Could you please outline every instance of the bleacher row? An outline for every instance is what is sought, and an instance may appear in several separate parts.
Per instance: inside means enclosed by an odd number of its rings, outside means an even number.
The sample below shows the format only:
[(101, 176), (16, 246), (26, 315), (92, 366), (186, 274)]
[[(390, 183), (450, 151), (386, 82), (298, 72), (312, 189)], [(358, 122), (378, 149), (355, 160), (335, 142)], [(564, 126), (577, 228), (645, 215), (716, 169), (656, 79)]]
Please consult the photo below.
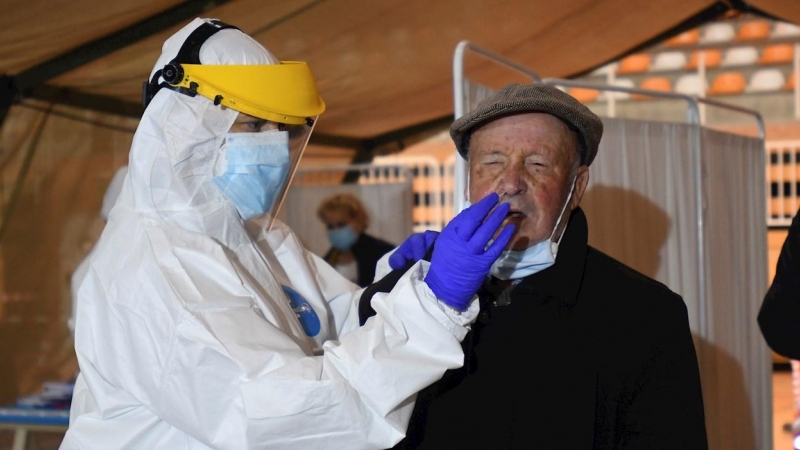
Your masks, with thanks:
[(664, 47), (673, 47), (692, 46), (700, 44), (720, 44), (732, 42), (738, 42), (788, 38), (800, 36), (800, 29), (797, 25), (786, 22), (773, 22), (762, 19), (754, 19), (741, 22), (737, 25), (731, 22), (715, 22), (700, 28), (692, 29), (671, 38), (664, 42)]
[[(596, 80), (599, 76), (616, 86), (695, 95), (734, 95), (746, 93), (792, 91), (795, 87), (798, 74), (791, 69), (800, 40), (800, 26), (783, 22), (775, 22), (759, 19), (739, 23), (737, 27), (734, 23), (720, 22), (687, 31), (670, 39), (654, 51), (635, 53), (600, 68), (591, 73), (588, 78)], [(584, 103), (599, 101), (651, 98), (646, 96), (617, 92), (600, 92), (594, 89), (572, 88), (568, 92)], [(709, 70), (704, 78), (700, 69)]]
[[(613, 85), (628, 88), (637, 88), (665, 92), (674, 92), (687, 95), (705, 96), (736, 95), (746, 93), (777, 92), (794, 90), (796, 83), (797, 74), (793, 72), (787, 76), (779, 69), (765, 69), (757, 69), (750, 75), (737, 71), (726, 71), (714, 75), (710, 84), (698, 74), (682, 74), (674, 83), (670, 78), (662, 76), (653, 76), (645, 78), (638, 83), (628, 78), (619, 78), (613, 81)], [(606, 101), (612, 96), (617, 100), (634, 100), (652, 98), (651, 96), (621, 92), (601, 92), (595, 89), (572, 87), (568, 92), (575, 98), (584, 103), (589, 103), (597, 101)]]
[[(688, 57), (686, 52), (677, 50), (665, 51), (654, 56), (644, 53), (636, 53), (623, 58), (613, 66), (617, 74), (626, 74), (669, 71), (694, 70), (698, 68), (701, 55), (704, 59), (705, 68), (730, 67), (760, 65), (766, 66), (791, 63), (794, 55), (794, 44), (789, 42), (780, 43), (770, 44), (760, 48), (753, 46), (736, 46), (724, 50), (714, 49), (692, 50)], [(595, 74), (604, 73), (611, 68), (605, 65), (603, 70), (596, 71)]]

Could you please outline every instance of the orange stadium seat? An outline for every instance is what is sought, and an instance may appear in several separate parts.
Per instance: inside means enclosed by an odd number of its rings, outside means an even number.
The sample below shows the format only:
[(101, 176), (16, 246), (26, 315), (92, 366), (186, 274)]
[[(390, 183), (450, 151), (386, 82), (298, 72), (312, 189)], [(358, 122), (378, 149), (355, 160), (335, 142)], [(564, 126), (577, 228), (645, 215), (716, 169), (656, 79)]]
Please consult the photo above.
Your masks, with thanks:
[(733, 71), (719, 73), (714, 79), (708, 93), (711, 95), (729, 95), (738, 94), (744, 92), (746, 85), (746, 81), (744, 76), (742, 73)]
[[(669, 92), (673, 89), (670, 81), (668, 77), (657, 76), (659, 77), (650, 77), (646, 78), (640, 83), (639, 87), (642, 89), (665, 92)], [(652, 99), (657, 97), (650, 96), (641, 94), (634, 94), (631, 98), (638, 99)]]
[(697, 69), (699, 62), (700, 53), (704, 53), (704, 63), (706, 68), (714, 68), (720, 65), (722, 58), (721, 51), (716, 49), (706, 49), (708, 50), (695, 51), (691, 54), (689, 62), (684, 67), (684, 69), (689, 70)]
[(775, 44), (769, 45), (763, 48), (759, 63), (763, 65), (776, 64), (780, 64), (792, 62), (794, 54), (794, 49), (793, 44), (787, 43), (782, 43), (780, 44)]
[(669, 47), (678, 46), (684, 46), (693, 45), (699, 42), (700, 34), (699, 29), (695, 28), (695, 29), (688, 30), (672, 37), (665, 41), (664, 45)]
[(736, 36), (736, 40), (741, 41), (766, 39), (770, 34), (771, 30), (770, 24), (764, 20), (752, 20), (742, 24)]
[(597, 100), (599, 96), (599, 91), (595, 89), (590, 89), (577, 87), (573, 87), (569, 89), (568, 93), (579, 101), (583, 103), (590, 103)]
[(651, 58), (648, 54), (639, 53), (637, 54), (632, 54), (625, 57), (621, 60), (618, 68), (617, 73), (622, 74), (646, 72), (649, 68), (651, 63)]

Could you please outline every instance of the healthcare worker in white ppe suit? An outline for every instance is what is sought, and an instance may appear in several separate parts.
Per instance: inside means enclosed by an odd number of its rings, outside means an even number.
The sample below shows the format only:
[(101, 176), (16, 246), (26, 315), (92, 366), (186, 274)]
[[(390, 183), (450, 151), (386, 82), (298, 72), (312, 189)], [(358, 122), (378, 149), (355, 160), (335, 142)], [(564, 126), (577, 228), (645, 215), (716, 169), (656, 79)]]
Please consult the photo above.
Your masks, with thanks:
[[(122, 183), (127, 173), (127, 166), (122, 166), (116, 171), (105, 192), (102, 201), (100, 215), (104, 222), (108, 221), (110, 211), (114, 204), (121, 190)], [(73, 272), (70, 281), (71, 295), (72, 303), (71, 314), (67, 324), (70, 331), (74, 337), (74, 326), (76, 314), (77, 289), (88, 270), (89, 264), (95, 247), (93, 247), (81, 261)]]
[[(307, 64), (280, 61), (244, 32), (216, 21), (196, 19), (168, 39), (145, 87), (147, 106), (132, 142), (127, 176), (78, 292), (75, 343), (80, 369), (62, 449), (374, 449), (390, 447), (403, 438), (417, 391), (438, 380), (447, 369), (463, 365), (460, 343), (479, 310), (475, 292), (514, 230), (498, 227), (509, 210), (492, 195), (458, 215), (439, 235), (430, 261), (418, 260), (389, 292), (377, 292), (370, 301), (377, 314), (360, 327), (357, 309), (362, 291), (301, 245), (294, 233), (274, 218), (317, 117), (325, 108)], [(416, 234), (394, 252), (411, 263), (419, 259), (427, 244)], [(461, 274), (463, 265), (476, 268)]]

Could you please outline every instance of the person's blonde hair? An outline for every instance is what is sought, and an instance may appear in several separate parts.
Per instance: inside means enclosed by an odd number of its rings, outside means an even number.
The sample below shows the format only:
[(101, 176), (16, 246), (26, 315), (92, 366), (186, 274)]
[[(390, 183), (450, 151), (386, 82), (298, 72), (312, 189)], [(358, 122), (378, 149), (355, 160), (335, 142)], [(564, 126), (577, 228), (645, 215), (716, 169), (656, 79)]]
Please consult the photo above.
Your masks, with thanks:
[(365, 208), (357, 196), (349, 193), (337, 193), (325, 198), (320, 204), (317, 209), (317, 215), (320, 220), (324, 222), (323, 213), (329, 211), (336, 211), (338, 210), (345, 211), (348, 216), (352, 218), (356, 224), (360, 224), (361, 229), (355, 231), (363, 232), (369, 226), (369, 218)]

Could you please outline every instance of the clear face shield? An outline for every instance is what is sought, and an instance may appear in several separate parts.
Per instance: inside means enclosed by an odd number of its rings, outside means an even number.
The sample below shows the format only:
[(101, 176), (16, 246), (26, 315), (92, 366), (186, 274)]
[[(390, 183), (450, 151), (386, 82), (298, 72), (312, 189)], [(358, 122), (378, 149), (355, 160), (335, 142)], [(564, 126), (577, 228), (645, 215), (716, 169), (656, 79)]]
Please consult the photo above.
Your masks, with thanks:
[(275, 219), (279, 213), (300, 161), (305, 150), (317, 120), (317, 116), (308, 120), (307, 123), (298, 125), (284, 124), (280, 124), (283, 132), (285, 132), (288, 139), (289, 165), (284, 181), (274, 192), (271, 203), (272, 206), (267, 210), (262, 220), (265, 220), (266, 228), (271, 229)]

